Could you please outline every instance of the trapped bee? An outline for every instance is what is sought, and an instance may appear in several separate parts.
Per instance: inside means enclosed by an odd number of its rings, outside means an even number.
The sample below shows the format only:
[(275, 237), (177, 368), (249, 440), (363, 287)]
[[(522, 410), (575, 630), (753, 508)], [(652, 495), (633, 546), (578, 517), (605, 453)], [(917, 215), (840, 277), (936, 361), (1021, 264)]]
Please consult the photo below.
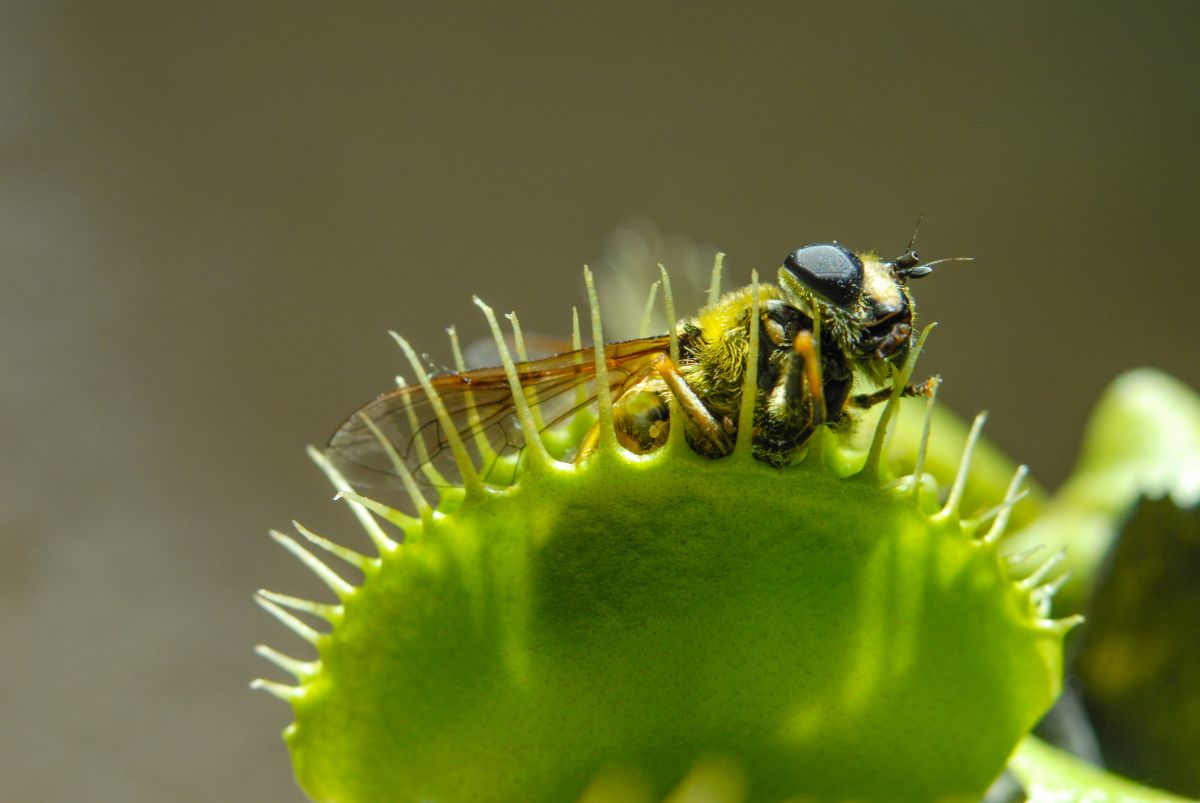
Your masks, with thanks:
[[(774, 467), (787, 464), (821, 426), (844, 430), (853, 424), (853, 410), (866, 409), (889, 398), (891, 367), (901, 365), (914, 345), (914, 302), (907, 282), (930, 274), (933, 263), (923, 263), (910, 244), (905, 253), (889, 262), (871, 253), (856, 253), (835, 241), (804, 246), (788, 254), (778, 272), (778, 284), (759, 284), (759, 320), (753, 321), (754, 298), (751, 286), (733, 291), (678, 324), (679, 361), (671, 360), (669, 334), (606, 344), (607, 387), (596, 387), (594, 349), (586, 348), (515, 364), (518, 382), (540, 412), (539, 427), (548, 428), (593, 404), (602, 392), (613, 401), (613, 423), (620, 445), (639, 455), (661, 448), (669, 435), (671, 401), (678, 404), (689, 445), (702, 456), (720, 458), (733, 450), (752, 326), (758, 326), (757, 397), (753, 419), (753, 454)], [(412, 474), (434, 480), (444, 475), (435, 462), (448, 453), (449, 440), (429, 395), (419, 386), (404, 386), (382, 394), (346, 419), (329, 441), (327, 451), (354, 480), (369, 484), (397, 473), (397, 457)], [(442, 373), (430, 381), (463, 441), (495, 455), (522, 448), (523, 440), (508, 379), (503, 367)], [(594, 425), (575, 451), (575, 460), (584, 461), (596, 448), (599, 430)], [(903, 388), (904, 395), (926, 395), (931, 385)]]

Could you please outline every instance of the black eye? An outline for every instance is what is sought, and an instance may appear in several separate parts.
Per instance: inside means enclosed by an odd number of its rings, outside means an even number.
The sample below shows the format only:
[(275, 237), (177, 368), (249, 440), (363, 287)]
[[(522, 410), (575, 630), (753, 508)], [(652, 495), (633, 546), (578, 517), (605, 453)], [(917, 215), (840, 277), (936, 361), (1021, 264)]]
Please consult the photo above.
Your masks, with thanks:
[(863, 283), (863, 266), (858, 257), (838, 243), (808, 245), (793, 252), (784, 260), (784, 266), (801, 284), (833, 303), (843, 307), (851, 306), (861, 295)]

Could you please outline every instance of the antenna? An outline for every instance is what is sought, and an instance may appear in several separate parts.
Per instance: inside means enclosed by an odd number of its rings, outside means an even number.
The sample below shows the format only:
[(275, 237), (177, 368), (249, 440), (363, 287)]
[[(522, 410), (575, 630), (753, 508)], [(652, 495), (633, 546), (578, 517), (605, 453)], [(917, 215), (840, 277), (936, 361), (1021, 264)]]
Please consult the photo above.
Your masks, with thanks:
[(920, 258), (913, 248), (916, 240), (923, 217), (923, 211), (919, 216), (905, 253), (893, 261), (896, 270), (899, 275), (906, 278), (916, 278), (920, 276), (927, 275), (928, 271), (920, 272), (913, 272), (919, 270)]
[(919, 216), (914, 226), (914, 230), (906, 251), (906, 253), (913, 253), (913, 247), (919, 231), (919, 228), (923, 219), (923, 211)]
[(957, 261), (975, 261), (975, 257), (950, 257), (939, 259), (915, 267), (906, 273), (910, 278), (915, 278), (926, 275), (931, 272), (934, 265)]
[(919, 278), (929, 275), (935, 265), (956, 261), (974, 261), (975, 257), (958, 257), (944, 258), (923, 264), (914, 248), (915, 243), (923, 217), (923, 212), (915, 224), (913, 233), (905, 253), (893, 260), (892, 264), (898, 276), (903, 280)]

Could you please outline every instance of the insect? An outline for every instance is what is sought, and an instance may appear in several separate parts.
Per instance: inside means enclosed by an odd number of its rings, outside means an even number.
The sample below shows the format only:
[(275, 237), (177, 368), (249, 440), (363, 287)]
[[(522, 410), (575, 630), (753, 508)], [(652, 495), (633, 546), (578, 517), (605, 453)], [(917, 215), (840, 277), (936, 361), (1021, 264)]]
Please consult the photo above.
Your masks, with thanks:
[[(540, 425), (548, 428), (595, 402), (602, 392), (613, 400), (613, 420), (618, 442), (633, 453), (647, 453), (662, 447), (669, 433), (671, 400), (679, 404), (689, 445), (702, 455), (716, 459), (733, 451), (752, 325), (759, 328), (753, 451), (756, 458), (778, 467), (789, 462), (821, 426), (844, 430), (853, 424), (852, 409), (866, 409), (889, 398), (891, 367), (902, 363), (913, 346), (914, 303), (907, 282), (928, 275), (935, 263), (923, 263), (911, 246), (894, 260), (884, 260), (871, 253), (856, 253), (836, 241), (805, 246), (788, 254), (778, 272), (778, 284), (759, 284), (759, 321), (753, 321), (754, 298), (751, 286), (733, 291), (678, 324), (679, 362), (672, 361), (668, 334), (606, 344), (607, 387), (596, 387), (593, 349), (587, 348), (516, 364), (517, 379), (540, 411)], [(449, 451), (447, 436), (424, 389), (407, 385), (382, 394), (345, 420), (328, 442), (327, 452), (355, 478), (368, 484), (396, 473), (395, 459), (402, 459), (413, 474), (437, 479), (441, 470), (430, 467)], [(438, 374), (430, 382), (463, 440), (495, 455), (521, 448), (523, 441), (507, 376), (501, 367)], [(576, 450), (576, 461), (595, 451), (599, 432), (594, 426)], [(932, 384), (903, 388), (904, 395), (926, 395)]]

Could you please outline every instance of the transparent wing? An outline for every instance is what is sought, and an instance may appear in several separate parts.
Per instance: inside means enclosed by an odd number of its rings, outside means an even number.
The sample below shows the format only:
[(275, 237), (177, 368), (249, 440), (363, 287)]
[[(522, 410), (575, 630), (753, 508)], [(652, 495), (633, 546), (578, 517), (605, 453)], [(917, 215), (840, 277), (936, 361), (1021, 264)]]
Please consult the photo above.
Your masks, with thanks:
[[(461, 479), (451, 452), (449, 436), (424, 388), (416, 385), (397, 388), (364, 405), (342, 423), (327, 444), (327, 453), (352, 484), (359, 487), (400, 486), (398, 460), (419, 483), (434, 487), (456, 485)], [(608, 388), (596, 388), (594, 350), (589, 348), (516, 364), (517, 375), (543, 430), (595, 404), (601, 390), (614, 400), (651, 372), (654, 357), (669, 350), (668, 335), (606, 344)], [(504, 470), (511, 472), (525, 442), (504, 368), (496, 367), (435, 376), (430, 383), (448, 412), (449, 426), (459, 434), (480, 473), (494, 482), (504, 482)]]
[[(659, 263), (670, 271), (676, 308), (680, 310), (694, 310), (704, 306), (717, 247), (696, 243), (681, 234), (661, 230), (650, 218), (633, 217), (623, 221), (605, 240), (601, 257), (593, 262), (600, 298), (605, 299), (605, 330), (618, 337), (635, 337), (640, 330), (640, 322), (649, 284), (659, 279)], [(668, 324), (660, 303), (654, 307), (648, 331), (662, 331)]]
[[(466, 369), (474, 369), (495, 366), (501, 362), (499, 349), (494, 338), (489, 336), (481, 338), (467, 345), (464, 351)], [(559, 355), (570, 350), (572, 346), (570, 338), (564, 338), (534, 333), (525, 333), (524, 342), (528, 356), (536, 360), (552, 355)], [(517, 354), (515, 337), (508, 334), (505, 338), (506, 346), (511, 354)]]

